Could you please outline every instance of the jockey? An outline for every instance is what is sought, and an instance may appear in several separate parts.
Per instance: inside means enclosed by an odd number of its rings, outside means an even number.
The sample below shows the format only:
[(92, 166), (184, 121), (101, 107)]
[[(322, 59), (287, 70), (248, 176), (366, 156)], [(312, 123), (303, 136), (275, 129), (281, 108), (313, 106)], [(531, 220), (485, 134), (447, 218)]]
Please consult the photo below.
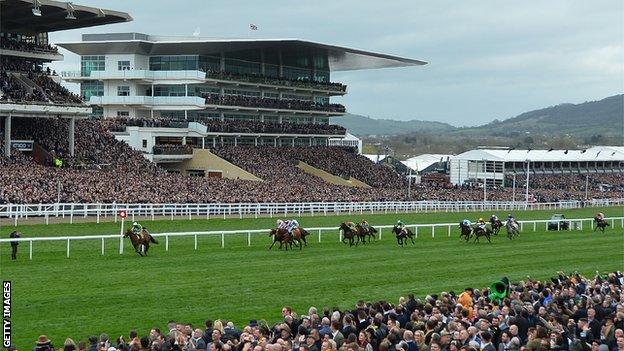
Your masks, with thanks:
[(490, 218), (490, 222), (493, 224), (497, 222), (498, 221), (498, 217), (494, 214), (492, 214)]
[(407, 234), (405, 228), (405, 224), (400, 220), (398, 220), (396, 226), (400, 229), (402, 234)]
[(472, 223), (471, 222), (469, 219), (464, 219), (462, 222), (463, 225), (468, 227), (471, 226)]
[(604, 214), (602, 212), (598, 212), (596, 215), (595, 220), (598, 222), (600, 222), (604, 220)]
[(355, 223), (351, 221), (349, 221), (345, 222), (345, 223), (351, 231), (356, 232), (357, 232), (357, 227)]
[(477, 227), (485, 231), (486, 227), (486, 223), (482, 217), (478, 219)]
[(369, 227), (369, 223), (364, 219), (362, 219), (360, 223), (360, 226), (365, 229), (368, 229)]
[(292, 236), (292, 231), (300, 226), (297, 220), (293, 219), (288, 221), (287, 222), (287, 228), (286, 228), (289, 234)]
[(509, 214), (507, 218), (507, 220), (508, 222), (517, 224), (516, 220), (512, 214)]
[(143, 229), (142, 225), (141, 225), (137, 222), (133, 222), (132, 227), (132, 232), (140, 237), (142, 237), (142, 233)]

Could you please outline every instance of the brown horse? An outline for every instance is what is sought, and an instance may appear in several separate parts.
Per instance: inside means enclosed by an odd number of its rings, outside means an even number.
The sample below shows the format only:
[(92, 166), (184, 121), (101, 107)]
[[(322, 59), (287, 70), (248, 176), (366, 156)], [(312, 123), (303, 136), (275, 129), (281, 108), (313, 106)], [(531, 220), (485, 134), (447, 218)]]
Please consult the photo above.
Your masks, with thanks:
[(291, 251), (293, 243), (301, 249), (301, 245), (297, 243), (297, 239), (301, 239), (300, 232), (298, 238), (294, 236), (294, 230), (293, 232), (293, 236), (289, 235), (288, 230), (280, 228), (271, 229), (269, 236), (273, 237), (273, 241), (269, 248), (269, 251), (273, 247), (275, 243), (279, 241), (280, 243), (279, 249), (282, 249), (283, 246), (287, 251), (290, 246)]
[(490, 220), (490, 223), (492, 227), (493, 235), (498, 235), (499, 232), (503, 225), (502, 221), (499, 219), (495, 219), (497, 220)]
[(307, 246), (307, 243), (306, 236), (311, 235), (308, 231), (303, 228), (299, 227), (293, 229), (292, 233), (294, 240), (298, 241), (300, 248), (303, 246)]
[(472, 233), (472, 229), (471, 226), (467, 225), (466, 225), (462, 222), (461, 221), (459, 225), (461, 230), (460, 237), (460, 241), (463, 237), (467, 243), (468, 242)]
[(158, 244), (157, 240), (149, 234), (149, 232), (143, 227), (141, 234), (142, 235), (138, 235), (133, 232), (132, 229), (129, 229), (125, 232), (124, 237), (129, 237), (134, 248), (136, 253), (142, 256), (147, 256), (148, 251), (149, 249), (150, 243)]
[(606, 228), (607, 227), (611, 225), (605, 220), (597, 217), (596, 217), (595, 216), (594, 221), (596, 224), (595, 229), (594, 227), (594, 232), (599, 229), (603, 234)]
[(491, 243), (490, 236), (491, 238), (492, 230), (488, 227), (486, 225), (485, 229), (480, 228), (478, 225), (475, 225), (471, 234), (475, 236), (475, 240), (474, 241), (475, 243), (479, 242), (479, 238), (482, 236), (486, 237), (487, 241)]
[(375, 241), (378, 231), (367, 223), (365, 224), (363, 220), (355, 226), (358, 230), (358, 235), (359, 239), (362, 243), (366, 243), (366, 238), (369, 237), (368, 243), (369, 242)]
[(408, 244), (408, 239), (411, 240), (412, 244), (415, 245), (415, 241), (414, 240), (415, 234), (408, 228), (404, 228), (404, 230), (401, 230), (396, 224), (393, 228), (393, 233), (395, 234), (397, 241), (400, 246), (403, 246)]
[(349, 246), (353, 246), (353, 245), (357, 246), (360, 240), (359, 233), (360, 232), (356, 229), (352, 229), (346, 222), (342, 222), (344, 223), (341, 223), (339, 228), (342, 232), (343, 233), (343, 237), (342, 242), (346, 244), (346, 240), (350, 241), (349, 242)]

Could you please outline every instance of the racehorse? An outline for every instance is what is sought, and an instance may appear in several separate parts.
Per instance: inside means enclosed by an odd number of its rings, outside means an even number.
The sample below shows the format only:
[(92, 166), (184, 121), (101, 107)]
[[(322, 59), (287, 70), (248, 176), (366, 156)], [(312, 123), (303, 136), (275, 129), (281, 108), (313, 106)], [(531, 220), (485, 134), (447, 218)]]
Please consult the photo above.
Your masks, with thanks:
[(502, 221), (499, 219), (497, 219), (493, 221), (490, 221), (492, 227), (493, 235), (498, 235), (499, 232), (503, 225)]
[(136, 253), (142, 256), (147, 256), (148, 251), (149, 249), (150, 243), (158, 244), (155, 238), (151, 236), (147, 230), (143, 228), (140, 235), (136, 234), (132, 229), (129, 229), (125, 232), (124, 237), (129, 237), (134, 248)]
[(506, 221), (506, 222), (505, 226), (507, 231), (507, 236), (510, 240), (519, 235), (520, 232), (519, 231), (518, 225), (516, 222), (510, 221)]
[(393, 228), (393, 232), (395, 235), (397, 239), (397, 241), (400, 246), (407, 245), (408, 238), (409, 239), (410, 239), (412, 243), (412, 244), (416, 245), (414, 240), (415, 234), (408, 228), (404, 228), (404, 230), (400, 229), (396, 224)]
[(279, 241), (280, 243), (279, 249), (281, 250), (283, 246), (287, 251), (290, 246), (291, 251), (293, 243), (301, 249), (301, 245), (298, 245), (295, 240), (294, 236), (289, 235), (288, 230), (281, 228), (271, 229), (269, 236), (273, 237), (273, 241), (269, 248), (269, 251), (273, 247), (275, 243)]
[(473, 228), (469, 225), (466, 225), (462, 222), (459, 223), (459, 225), (461, 230), (460, 237), (460, 241), (463, 237), (467, 243), (468, 242), (472, 233)]
[(299, 227), (298, 227), (292, 230), (292, 232), (294, 239), (298, 241), (300, 248), (302, 245), (302, 241), (304, 246), (307, 246), (307, 243), (306, 236), (311, 235), (308, 231), (303, 228)]
[(472, 231), (472, 235), (476, 236), (475, 237), (474, 243), (479, 242), (479, 239), (481, 236), (485, 236), (487, 240), (491, 243), (490, 237), (492, 232), (490, 228), (486, 227), (485, 229), (480, 228), (479, 226), (475, 226)]
[(346, 223), (347, 222), (342, 222), (340, 225), (339, 229), (342, 230), (343, 236), (342, 242), (346, 244), (346, 240), (349, 240), (349, 246), (358, 245), (360, 239), (359, 235), (359, 231), (357, 229), (355, 230), (351, 229)]
[(375, 228), (369, 225), (365, 226), (361, 224), (363, 223), (359, 223), (355, 226), (358, 230), (358, 235), (359, 239), (362, 243), (366, 243), (366, 237), (370, 237), (369, 238), (368, 242), (375, 241), (376, 237), (376, 235), (378, 232)]
[(595, 224), (596, 222), (596, 227), (594, 228), (594, 232), (598, 229), (600, 229), (603, 234), (607, 226), (610, 226), (608, 222), (607, 224), (607, 221), (603, 219), (598, 219), (600, 218), (596, 217), (594, 219)]

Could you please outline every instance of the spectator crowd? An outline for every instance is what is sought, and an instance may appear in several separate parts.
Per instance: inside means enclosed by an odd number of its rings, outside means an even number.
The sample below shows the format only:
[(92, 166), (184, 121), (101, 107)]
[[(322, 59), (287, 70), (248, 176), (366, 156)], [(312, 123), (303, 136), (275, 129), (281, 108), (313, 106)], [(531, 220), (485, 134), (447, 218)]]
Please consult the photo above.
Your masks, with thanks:
[(246, 82), (262, 84), (312, 89), (327, 90), (341, 92), (346, 91), (346, 87), (343, 83), (328, 82), (306, 79), (292, 79), (273, 77), (260, 74), (242, 74), (230, 72), (210, 70), (206, 72), (206, 77), (211, 79), (245, 81)]
[(5, 49), (19, 51), (35, 52), (58, 53), (58, 48), (49, 44), (45, 44), (37, 43), (29, 41), (24, 41), (11, 38), (4, 37), (0, 37), (0, 48)]
[[(359, 300), (351, 308), (325, 307), (320, 310), (313, 306), (301, 314), (286, 305), (282, 308), (280, 318), (261, 315), (239, 327), (227, 320), (205, 320), (203, 328), (184, 321), (169, 321), (163, 330), (157, 326), (145, 326), (143, 334), (131, 329), (128, 335), (113, 340), (105, 333), (77, 343), (69, 337), (58, 349), (66, 351), (302, 351), (624, 351), (624, 277), (620, 271), (606, 274), (596, 274), (593, 278), (560, 272), (548, 280), (540, 281), (528, 277), (522, 281), (510, 284), (506, 296), (499, 298), (493, 297), (489, 288), (468, 287), (462, 292), (447, 291), (418, 298), (412, 294), (392, 302), (383, 300), (370, 302)], [(34, 351), (54, 351), (54, 345), (46, 335), (41, 335), (36, 342)], [(268, 318), (279, 322), (269, 324), (263, 318)]]
[[(391, 201), (408, 199), (407, 185), (404, 179), (386, 164), (375, 164), (350, 149), (335, 147), (315, 147), (231, 146), (215, 147), (212, 152), (262, 179), (258, 181), (189, 177), (169, 173), (145, 159), (140, 152), (132, 150), (126, 143), (116, 140), (109, 129), (123, 123), (115, 120), (77, 120), (75, 127), (75, 155), (70, 157), (68, 143), (69, 123), (67, 119), (32, 119), (12, 118), (12, 140), (34, 140), (44, 157), (34, 157), (13, 149), (10, 158), (0, 157), (0, 203), (32, 203), (75, 202), (161, 203), (312, 202)], [(482, 201), (484, 191), (480, 188), (432, 182), (412, 185), (409, 200), (468, 201)], [(331, 184), (297, 167), (299, 160), (343, 178), (354, 178), (368, 184), (370, 188), (354, 187)], [(532, 188), (530, 193), (541, 201), (585, 199), (585, 191), (542, 188)], [(488, 188), (488, 200), (511, 200), (512, 192), (509, 187)], [(602, 187), (591, 187), (589, 198), (621, 198), (621, 193), (612, 189), (605, 192)], [(190, 147), (157, 145), (157, 152), (191, 153)], [(590, 176), (603, 183), (610, 180), (620, 185), (623, 174), (618, 173), (611, 175), (599, 174)], [(56, 158), (63, 159), (63, 168), (51, 167), (49, 161)]]
[(258, 108), (294, 110), (313, 111), (320, 111), (344, 113), (346, 110), (344, 106), (340, 104), (324, 104), (309, 100), (301, 100), (279, 99), (234, 95), (204, 94), (203, 96), (206, 100), (206, 105), (215, 105), (236, 106)]

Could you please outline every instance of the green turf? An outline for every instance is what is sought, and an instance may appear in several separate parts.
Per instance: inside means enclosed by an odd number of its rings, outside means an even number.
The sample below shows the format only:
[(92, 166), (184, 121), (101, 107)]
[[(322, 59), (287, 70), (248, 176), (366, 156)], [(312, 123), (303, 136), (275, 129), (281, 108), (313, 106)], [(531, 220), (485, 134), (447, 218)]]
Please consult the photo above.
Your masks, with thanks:
[[(59, 346), (67, 336), (82, 341), (89, 335), (107, 331), (113, 339), (135, 328), (144, 336), (152, 326), (164, 327), (169, 319), (201, 325), (205, 319), (228, 319), (241, 326), (253, 318), (277, 321), (282, 305), (291, 305), (301, 314), (311, 305), (318, 307), (351, 307), (359, 299), (386, 299), (394, 301), (412, 291), (421, 296), (446, 290), (459, 290), (468, 285), (484, 287), (506, 275), (514, 282), (528, 275), (542, 279), (548, 278), (558, 270), (591, 272), (624, 269), (624, 232), (619, 221), (605, 233), (593, 233), (589, 230), (565, 232), (545, 232), (542, 225), (534, 234), (531, 225), (513, 242), (503, 237), (495, 237), (492, 244), (468, 244), (458, 241), (458, 231), (454, 228), (450, 239), (442, 229), (433, 239), (429, 230), (421, 230), (415, 246), (400, 249), (386, 231), (382, 240), (370, 245), (350, 248), (338, 242), (336, 233), (325, 233), (321, 244), (314, 233), (309, 247), (300, 252), (268, 251), (269, 237), (263, 234), (252, 236), (252, 246), (248, 248), (246, 235), (227, 236), (224, 249), (218, 237), (198, 237), (199, 251), (193, 251), (193, 237), (170, 239), (169, 252), (165, 252), (163, 243), (153, 247), (150, 257), (140, 258), (127, 250), (121, 257), (118, 253), (118, 240), (106, 240), (106, 254), (101, 257), (99, 240), (72, 242), (70, 259), (65, 258), (66, 242), (35, 243), (33, 261), (28, 261), (26, 244), (21, 244), (19, 261), (9, 261), (7, 244), (0, 245), (0, 276), (13, 281), (13, 335), (15, 343), (22, 348), (31, 347), (38, 334), (46, 334)], [(268, 228), (274, 225), (275, 218), (247, 219), (142, 222), (154, 232)], [(19, 226), (25, 237), (117, 233), (120, 229), (116, 223)], [(351, 215), (354, 220), (366, 218), (373, 224), (391, 224), (399, 218), (408, 223), (458, 222), (465, 217), (474, 219), (480, 215), (463, 213)], [(556, 212), (563, 212), (568, 218), (591, 217), (598, 209), (516, 212), (517, 219), (544, 219)], [(299, 220), (306, 227), (334, 226), (350, 216), (335, 217), (304, 217)], [(623, 216), (624, 208), (600, 209), (608, 216)], [(5, 238), (14, 227), (1, 227), (0, 236)]]

